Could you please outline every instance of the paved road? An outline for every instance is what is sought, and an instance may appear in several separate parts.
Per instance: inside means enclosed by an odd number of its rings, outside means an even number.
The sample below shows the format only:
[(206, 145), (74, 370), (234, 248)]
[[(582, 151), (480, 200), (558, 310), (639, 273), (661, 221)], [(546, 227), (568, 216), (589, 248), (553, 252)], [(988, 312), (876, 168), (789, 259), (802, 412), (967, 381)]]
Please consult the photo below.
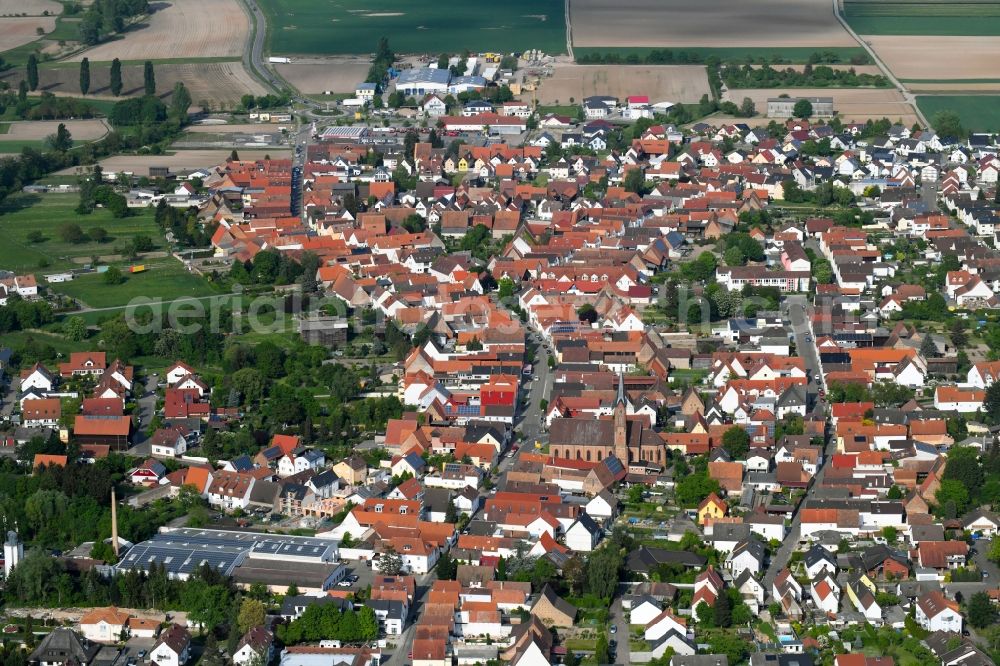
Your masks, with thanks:
[(549, 353), (545, 350), (540, 336), (529, 330), (529, 340), (538, 344), (533, 369), (533, 376), (524, 386), (528, 402), (515, 423), (515, 430), (521, 437), (519, 450), (512, 456), (503, 458), (498, 465), (496, 479), (496, 486), (502, 488), (505, 484), (507, 472), (512, 468), (523, 451), (534, 451), (534, 445), (536, 441), (543, 445), (547, 443), (548, 436), (540, 419), (544, 414), (540, 407), (540, 400), (549, 398), (554, 377), (548, 366)]
[(889, 68), (867, 41), (857, 34), (841, 14), (839, 4), (840, 0), (833, 0), (833, 14), (847, 32), (865, 49), (872, 60), (880, 69), (886, 77), (901, 93), (906, 101), (913, 109), (917, 118), (923, 126), (927, 127), (931, 126), (917, 105), (915, 97), (892, 72)]
[(415, 599), (410, 615), (410, 621), (401, 635), (386, 638), (398, 646), (391, 653), (388, 660), (383, 662), (386, 666), (402, 666), (410, 664), (409, 654), (413, 644), (415, 627), (422, 611), (431, 585), (437, 574), (432, 573), (417, 577)]
[(612, 625), (617, 628), (615, 634), (609, 634), (609, 639), (617, 641), (614, 658), (611, 663), (618, 664), (623, 664), (626, 666), (630, 665), (629, 632), (629, 626), (627, 621), (625, 612), (622, 605), (621, 587), (620, 585), (610, 610), (610, 617)]
[(151, 449), (149, 439), (146, 433), (147, 429), (155, 414), (157, 398), (157, 386), (158, 376), (148, 375), (137, 400), (138, 409), (137, 414), (136, 432), (133, 439), (133, 446), (128, 453), (138, 456), (146, 456), (151, 455)]
[[(815, 397), (815, 392), (823, 380), (821, 367), (811, 326), (810, 308), (805, 296), (790, 296), (783, 302), (783, 310), (790, 319), (798, 353), (803, 358), (810, 375), (810, 382), (807, 390), (811, 397)], [(766, 595), (770, 595), (775, 577), (788, 563), (799, 542), (801, 517), (800, 511), (797, 507), (792, 519), (789, 532), (778, 551), (772, 555), (769, 565), (762, 580)], [(827, 468), (826, 464), (833, 452), (835, 441), (827, 434), (823, 464), (817, 472), (802, 501), (805, 502), (821, 484)]]

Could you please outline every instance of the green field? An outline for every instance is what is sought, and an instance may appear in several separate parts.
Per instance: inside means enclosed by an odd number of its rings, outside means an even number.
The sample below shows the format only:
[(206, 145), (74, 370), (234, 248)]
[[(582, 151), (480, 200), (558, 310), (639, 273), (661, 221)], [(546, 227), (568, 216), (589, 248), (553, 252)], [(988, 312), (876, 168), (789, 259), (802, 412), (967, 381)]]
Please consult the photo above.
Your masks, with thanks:
[(0, 139), (0, 154), (13, 154), (20, 153), (23, 148), (32, 148), (38, 150), (45, 150), (45, 141), (32, 139), (18, 140), (6, 140)]
[(625, 58), (631, 55), (637, 56), (641, 61), (652, 51), (672, 50), (675, 64), (683, 64), (680, 54), (687, 54), (687, 61), (701, 62), (710, 57), (715, 56), (723, 62), (735, 62), (739, 63), (780, 62), (790, 64), (804, 64), (809, 62), (811, 56), (816, 53), (836, 55), (838, 62), (848, 63), (854, 58), (862, 59), (866, 62), (870, 61), (867, 52), (861, 47), (777, 47), (773, 48), (755, 47), (688, 47), (671, 49), (667, 47), (660, 48), (644, 47), (574, 47), (574, 56), (579, 60), (582, 56), (615, 54)]
[(1000, 131), (1000, 95), (921, 95), (916, 97), (917, 105), (928, 119), (932, 119), (935, 114), (941, 111), (953, 111), (959, 115), (965, 128), (972, 131)]
[(563, 0), (508, 0), (504, 2), (469, 0), (457, 4), (447, 3), (415, 2), (411, 0), (344, 0), (334, 3), (311, 0), (264, 0), (260, 3), (267, 16), (269, 51), (275, 54), (333, 55), (374, 53), (380, 37), (387, 36), (394, 52), (406, 54), (451, 52), (458, 53), (465, 49), (475, 52), (512, 52), (537, 49), (554, 54), (565, 53), (566, 36)]
[[(153, 219), (152, 210), (139, 210), (134, 216), (115, 220), (107, 210), (99, 209), (88, 215), (78, 215), (74, 210), (79, 200), (76, 194), (20, 194), (9, 197), (0, 207), (0, 268), (15, 271), (55, 271), (88, 263), (92, 255), (113, 255), (115, 245), (120, 245), (137, 235), (147, 235), (162, 249), (162, 236)], [(68, 223), (77, 223), (85, 232), (95, 227), (103, 227), (111, 237), (105, 243), (85, 242), (77, 244), (67, 243), (60, 238), (58, 231), (61, 226)], [(44, 241), (37, 243), (29, 242), (27, 236), (31, 231), (41, 231)], [(83, 260), (74, 262), (74, 257)]]
[(103, 274), (88, 274), (69, 282), (50, 285), (52, 290), (79, 299), (91, 308), (110, 308), (127, 306), (133, 299), (142, 298), (161, 299), (165, 301), (191, 297), (211, 296), (217, 292), (204, 278), (189, 272), (182, 264), (171, 258), (145, 264), (149, 269), (142, 273), (126, 274), (126, 282), (113, 286), (106, 284)]
[(989, 36), (1000, 35), (1000, 3), (939, 3), (929, 2), (899, 3), (845, 2), (844, 15), (851, 27), (859, 34), (876, 35), (929, 35), (952, 36)]

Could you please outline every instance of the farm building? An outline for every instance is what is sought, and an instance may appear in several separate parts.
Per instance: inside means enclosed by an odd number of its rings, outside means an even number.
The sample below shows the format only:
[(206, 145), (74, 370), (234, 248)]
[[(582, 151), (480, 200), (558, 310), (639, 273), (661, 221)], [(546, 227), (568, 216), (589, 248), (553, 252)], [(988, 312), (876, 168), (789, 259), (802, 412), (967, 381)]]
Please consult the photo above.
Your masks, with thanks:
[(396, 81), (396, 89), (407, 95), (424, 95), (428, 93), (446, 92), (451, 78), (449, 70), (431, 68), (420, 68), (402, 71)]
[(804, 99), (809, 101), (812, 105), (812, 117), (832, 117), (834, 114), (833, 101), (833, 97), (780, 97), (767, 99), (767, 116), (770, 118), (791, 118), (796, 103)]

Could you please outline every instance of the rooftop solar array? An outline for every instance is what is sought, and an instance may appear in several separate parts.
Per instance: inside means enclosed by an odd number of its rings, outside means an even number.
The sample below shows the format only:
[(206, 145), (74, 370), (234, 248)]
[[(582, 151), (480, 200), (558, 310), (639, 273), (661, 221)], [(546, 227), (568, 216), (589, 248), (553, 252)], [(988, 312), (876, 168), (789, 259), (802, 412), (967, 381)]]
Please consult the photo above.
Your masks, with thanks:
[(121, 570), (138, 569), (148, 571), (152, 563), (164, 565), (172, 576), (185, 576), (191, 574), (204, 564), (208, 564), (228, 575), (246, 558), (273, 556), (309, 560), (317, 562), (330, 562), (336, 560), (334, 542), (316, 538), (268, 534), (256, 532), (236, 532), (187, 528), (182, 528), (157, 534), (148, 540), (133, 546), (117, 566)]
[(228, 576), (245, 555), (245, 551), (226, 548), (217, 549), (200, 547), (190, 544), (157, 544), (155, 538), (132, 547), (117, 566), (121, 570), (139, 570), (148, 571), (153, 564), (163, 565), (171, 576), (188, 576), (205, 564), (217, 569)]

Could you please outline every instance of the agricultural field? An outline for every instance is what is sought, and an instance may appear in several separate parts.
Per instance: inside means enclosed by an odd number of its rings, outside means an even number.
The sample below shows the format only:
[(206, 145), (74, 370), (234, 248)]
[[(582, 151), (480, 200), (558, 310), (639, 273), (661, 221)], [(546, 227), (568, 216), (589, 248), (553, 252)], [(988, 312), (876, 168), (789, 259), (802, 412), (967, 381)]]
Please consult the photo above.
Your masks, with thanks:
[(41, 37), (38, 33), (39, 28), (45, 33), (51, 33), (56, 28), (56, 17), (33, 16), (35, 17), (4, 17), (0, 18), (0, 53), (36, 41)]
[[(893, 121), (900, 121), (908, 126), (916, 122), (916, 114), (900, 92), (894, 89), (850, 88), (795, 88), (794, 96), (819, 96), (832, 97), (834, 101), (834, 109), (842, 120), (850, 122), (858, 122), (885, 117)], [(754, 101), (759, 112), (766, 113), (768, 98), (777, 96), (781, 90), (773, 89), (739, 89), (726, 92), (726, 97), (737, 104), (741, 104), (743, 97), (749, 97)]]
[[(7, 155), (20, 153), (23, 148), (31, 148), (41, 150), (45, 148), (45, 139), (56, 132), (60, 121), (16, 121), (16, 122), (0, 124), (0, 155)], [(108, 130), (107, 125), (101, 120), (93, 119), (91, 120), (70, 120), (62, 121), (70, 131), (75, 143), (79, 144), (100, 138), (106, 134)]]
[(921, 95), (916, 98), (918, 107), (931, 120), (936, 113), (943, 111), (952, 111), (958, 114), (965, 128), (972, 131), (988, 131), (993, 132), (1000, 131), (1000, 95)]
[(55, 133), (60, 123), (64, 124), (69, 131), (75, 141), (88, 141), (100, 138), (108, 132), (108, 127), (104, 120), (97, 119), (87, 120), (37, 121), (18, 121), (6, 124), (6, 130), (3, 135), (2, 140), (34, 140), (43, 139)]
[(0, 17), (16, 15), (39, 16), (46, 16), (57, 15), (61, 13), (63, 8), (61, 3), (51, 0), (0, 0)]
[(241, 57), (249, 36), (250, 21), (238, 0), (169, 0), (152, 3), (154, 10), (148, 18), (131, 26), (118, 38), (86, 50), (72, 57), (75, 62), (87, 57), (93, 62), (111, 61), (116, 57), (124, 61), (188, 58)]
[(297, 55), (367, 54), (374, 52), (379, 39), (388, 35), (391, 48), (398, 53), (438, 53), (443, 50), (459, 52), (466, 48), (474, 52), (509, 52), (539, 49), (547, 53), (558, 54), (566, 52), (565, 9), (563, 0), (509, 0), (502, 2), (487, 0), (469, 0), (459, 3), (414, 2), (410, 0), (333, 0), (326, 2), (311, 0), (262, 0), (260, 4), (268, 19), (268, 45), (271, 53)]
[(863, 35), (926, 35), (957, 36), (1000, 36), (1000, 2), (892, 2), (865, 0), (847, 0), (844, 4), (844, 17), (856, 32)]
[(87, 274), (68, 282), (51, 285), (52, 290), (75, 298), (92, 308), (107, 308), (126, 307), (132, 300), (141, 298), (171, 300), (189, 297), (203, 297), (219, 293), (203, 277), (191, 272), (180, 262), (171, 257), (153, 262), (137, 261), (148, 268), (143, 273), (125, 274), (125, 282), (118, 285), (107, 285), (102, 274)]
[[(108, 256), (114, 254), (114, 246), (123, 244), (135, 236), (144, 235), (152, 238), (157, 245), (162, 245), (162, 236), (153, 219), (152, 211), (138, 211), (135, 216), (114, 220), (109, 212), (100, 208), (89, 215), (79, 215), (74, 210), (79, 201), (77, 194), (36, 194), (18, 193), (7, 198), (0, 207), (0, 265), (12, 271), (61, 270), (91, 262), (91, 256)], [(85, 233), (98, 226), (108, 231), (108, 241), (101, 243), (87, 241), (75, 244), (66, 242), (60, 237), (59, 228), (68, 223), (78, 224)], [(36, 230), (42, 234), (41, 242), (31, 242), (27, 235)]]
[(896, 76), (903, 80), (929, 80), (934, 81), (976, 79), (1000, 79), (1000, 38), (995, 37), (971, 36), (965, 37), (943, 36), (921, 37), (889, 35), (865, 37), (879, 56)]
[(655, 47), (670, 48), (701, 47), (717, 45), (779, 49), (783, 47), (803, 47), (815, 50), (830, 46), (858, 46), (833, 15), (832, 4), (827, 0), (761, 0), (752, 3), (735, 0), (704, 0), (695, 4), (684, 0), (626, 0), (610, 3), (605, 0), (571, 0), (570, 11), (575, 55), (577, 47)]
[(622, 99), (630, 95), (648, 95), (651, 102), (697, 103), (702, 95), (710, 93), (706, 68), (698, 65), (653, 66), (557, 64), (554, 68), (553, 76), (541, 79), (536, 95), (539, 103), (544, 105), (568, 103), (571, 98), (578, 102), (584, 98), (593, 95), (609, 95)]
[(350, 57), (340, 57), (320, 60), (298, 61), (288, 64), (278, 64), (273, 67), (281, 77), (303, 94), (317, 94), (329, 91), (335, 94), (349, 94), (353, 96), (357, 84), (366, 79), (370, 63), (368, 58)]
[(813, 55), (819, 53), (825, 55), (824, 62), (829, 62), (831, 56), (841, 63), (860, 62), (870, 62), (870, 57), (861, 46), (819, 47), (715, 47), (693, 46), (631, 47), (627, 46), (613, 47), (582, 47), (574, 44), (574, 54), (577, 60), (587, 56), (606, 56), (610, 55), (622, 58), (637, 58), (641, 63), (651, 52), (671, 49), (676, 64), (683, 64), (685, 58), (689, 62), (701, 62), (710, 57), (717, 57), (721, 62), (750, 63), (783, 63), (804, 64), (810, 61)]
[[(176, 82), (183, 82), (188, 89), (195, 106), (206, 100), (213, 108), (237, 106), (242, 95), (249, 93), (261, 95), (267, 91), (243, 67), (240, 61), (209, 61), (194, 63), (156, 63), (155, 71), (158, 94), (165, 95), (172, 90)], [(75, 63), (43, 64), (39, 69), (39, 84), (41, 89), (59, 95), (79, 95), (79, 65)], [(115, 100), (110, 91), (110, 63), (91, 63), (91, 89), (87, 99)], [(143, 68), (142, 64), (123, 64), (122, 69), (123, 96), (143, 95), (144, 91)], [(0, 73), (0, 79), (15, 89), (24, 75), (24, 68), (16, 68)]]
[[(221, 164), (230, 156), (231, 149), (211, 149), (181, 150), (165, 155), (117, 155), (101, 160), (100, 163), (105, 173), (126, 171), (138, 176), (148, 176), (150, 167), (165, 167), (175, 170), (191, 170), (210, 167)], [(290, 150), (286, 148), (276, 148), (267, 150), (239, 150), (239, 157), (244, 160), (264, 159), (268, 155), (276, 159), (290, 157)], [(61, 176), (77, 175), (77, 168), (70, 168), (56, 173)]]

